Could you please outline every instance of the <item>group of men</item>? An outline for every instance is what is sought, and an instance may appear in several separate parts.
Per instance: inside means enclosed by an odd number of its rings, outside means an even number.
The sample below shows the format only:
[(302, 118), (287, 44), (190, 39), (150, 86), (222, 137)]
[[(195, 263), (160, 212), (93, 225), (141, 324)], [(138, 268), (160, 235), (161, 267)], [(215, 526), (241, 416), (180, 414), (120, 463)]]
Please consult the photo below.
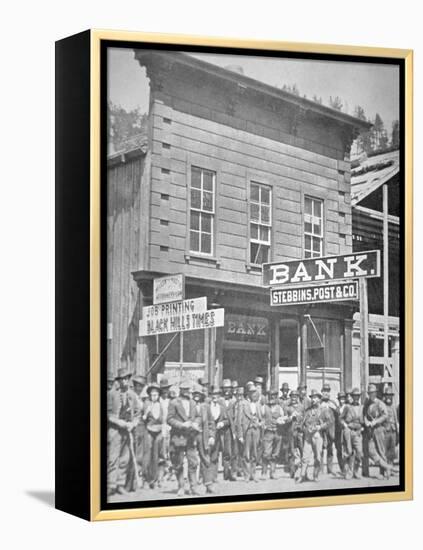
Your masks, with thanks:
[[(339, 392), (336, 401), (332, 399), (330, 386), (324, 383), (321, 392), (313, 389), (308, 396), (305, 383), (291, 391), (287, 383), (265, 392), (263, 377), (259, 376), (244, 386), (227, 379), (223, 380), (222, 387), (212, 387), (202, 378), (196, 383), (181, 381), (178, 388), (172, 387), (164, 377), (157, 383), (148, 384), (144, 376), (133, 376), (123, 367), (115, 378), (108, 381), (108, 494), (123, 494), (146, 487), (160, 486), (165, 478), (176, 480), (178, 496), (204, 494), (198, 489), (204, 484), (206, 495), (215, 493), (218, 480), (218, 466), (223, 465), (223, 480), (257, 482), (257, 468), (261, 467), (261, 479), (277, 479), (276, 466), (281, 463), (297, 483), (318, 480), (325, 456), (328, 473), (347, 479), (369, 476), (370, 459), (379, 469), (379, 478), (392, 476), (399, 430), (398, 411), (393, 402), (393, 392), (387, 386), (384, 390), (383, 400), (378, 399), (375, 385), (369, 384), (366, 400), (361, 404), (361, 392), (357, 388), (347, 393)], [(335, 453), (339, 469), (335, 473)]]

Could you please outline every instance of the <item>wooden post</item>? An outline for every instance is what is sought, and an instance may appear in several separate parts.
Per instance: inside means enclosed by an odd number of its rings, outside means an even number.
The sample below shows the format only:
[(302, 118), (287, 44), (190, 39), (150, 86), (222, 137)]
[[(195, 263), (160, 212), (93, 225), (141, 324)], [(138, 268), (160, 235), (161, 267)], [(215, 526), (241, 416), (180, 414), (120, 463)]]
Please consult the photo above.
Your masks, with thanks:
[(384, 378), (389, 371), (388, 367), (389, 359), (389, 279), (389, 237), (388, 214), (388, 185), (384, 183), (383, 188), (383, 306), (384, 328)]
[(308, 358), (307, 349), (307, 318), (304, 316), (302, 316), (301, 321), (301, 374), (300, 378), (302, 383), (307, 385), (307, 368), (306, 370)]
[(366, 397), (369, 375), (368, 367), (369, 359), (368, 325), (368, 302), (367, 283), (367, 279), (362, 278), (359, 280), (360, 298), (360, 376), (362, 399), (363, 404)]
[(344, 385), (343, 390), (345, 391), (352, 390), (353, 379), (352, 366), (352, 333), (353, 321), (350, 319), (345, 319), (344, 322), (344, 360), (343, 383)]
[(272, 320), (272, 326), (273, 338), (271, 355), (272, 359), (271, 370), (270, 385), (269, 389), (278, 385), (279, 379), (279, 373), (280, 345), (280, 327), (279, 318)]

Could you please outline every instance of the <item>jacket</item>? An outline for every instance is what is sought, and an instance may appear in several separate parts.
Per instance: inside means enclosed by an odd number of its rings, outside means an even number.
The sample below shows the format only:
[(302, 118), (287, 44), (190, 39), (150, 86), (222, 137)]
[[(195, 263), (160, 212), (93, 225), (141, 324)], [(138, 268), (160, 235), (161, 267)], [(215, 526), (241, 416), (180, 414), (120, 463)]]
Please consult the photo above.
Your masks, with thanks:
[[(198, 415), (196, 404), (191, 398), (189, 401), (189, 407), (188, 414), (186, 414), (182, 399), (178, 397), (169, 402), (167, 421), (171, 428), (170, 435), (170, 441), (175, 446), (185, 446), (193, 443), (200, 430), (199, 426), (200, 426), (201, 419)], [(190, 426), (188, 427), (184, 426), (184, 423), (190, 421)]]

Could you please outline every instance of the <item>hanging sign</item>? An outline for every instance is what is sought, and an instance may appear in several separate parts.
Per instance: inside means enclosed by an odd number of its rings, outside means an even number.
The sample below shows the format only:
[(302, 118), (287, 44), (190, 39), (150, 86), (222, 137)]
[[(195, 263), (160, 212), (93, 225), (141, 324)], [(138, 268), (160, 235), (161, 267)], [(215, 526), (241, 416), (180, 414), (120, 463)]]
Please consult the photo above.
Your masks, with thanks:
[(373, 251), (354, 253), (337, 256), (322, 257), (263, 264), (262, 279), (263, 286), (275, 286), (301, 284), (306, 284), (347, 279), (378, 277), (380, 276), (380, 250), (373, 250)]
[(139, 325), (139, 336), (146, 336), (202, 329), (219, 327), (224, 326), (224, 308), (214, 309), (202, 311), (196, 311), (194, 309), (178, 312), (174, 312), (170, 309), (168, 313), (158, 316), (153, 316), (142, 318)]
[(351, 282), (332, 283), (321, 285), (311, 285), (298, 287), (282, 288), (272, 288), (270, 291), (270, 306), (294, 305), (303, 304), (341, 301), (358, 299), (358, 285), (357, 281), (349, 281)]
[(184, 291), (185, 287), (184, 274), (173, 274), (171, 275), (153, 279), (153, 304), (159, 304), (176, 301), (180, 301), (184, 299), (185, 295)]

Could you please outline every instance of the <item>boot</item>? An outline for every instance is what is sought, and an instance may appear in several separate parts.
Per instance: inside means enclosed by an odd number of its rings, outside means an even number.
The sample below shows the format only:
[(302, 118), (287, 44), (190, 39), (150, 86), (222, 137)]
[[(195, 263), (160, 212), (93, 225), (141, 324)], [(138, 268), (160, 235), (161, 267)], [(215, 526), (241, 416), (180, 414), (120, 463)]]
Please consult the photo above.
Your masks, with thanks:
[(328, 456), (327, 459), (327, 473), (333, 475), (334, 473), (333, 462), (333, 458), (332, 456)]
[(185, 492), (184, 474), (182, 468), (182, 471), (177, 473), (178, 488), (177, 495), (178, 496), (184, 496)]
[(258, 481), (256, 478), (256, 467), (255, 463), (252, 463), (250, 466), (250, 481), (256, 482)]
[(270, 479), (275, 480), (273, 479), (277, 479), (276, 474), (276, 465), (275, 461), (272, 461), (270, 467)]
[(263, 460), (261, 476), (261, 479), (264, 480), (267, 478), (268, 465), (266, 460), (264, 458)]
[(345, 479), (348, 480), (352, 479), (354, 464), (354, 456), (352, 455), (348, 457), (348, 461), (346, 461), (345, 468)]
[(319, 475), (320, 475), (320, 471), (321, 467), (320, 464), (316, 464), (314, 467), (313, 476), (314, 481), (318, 481)]

